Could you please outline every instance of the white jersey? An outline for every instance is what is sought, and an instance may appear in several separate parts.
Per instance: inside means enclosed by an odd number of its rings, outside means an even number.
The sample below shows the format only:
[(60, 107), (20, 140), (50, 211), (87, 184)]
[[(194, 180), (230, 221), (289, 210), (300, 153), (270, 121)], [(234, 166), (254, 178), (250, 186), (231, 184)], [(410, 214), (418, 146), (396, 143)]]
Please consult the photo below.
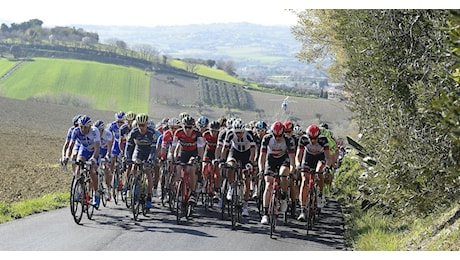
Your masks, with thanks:
[(227, 133), (224, 144), (225, 147), (228, 148), (231, 146), (231, 148), (239, 152), (243, 152), (248, 151), (251, 147), (255, 147), (256, 145), (253, 139), (253, 137), (251, 133), (245, 130), (244, 133), (240, 139), (236, 134), (233, 129), (230, 129)]
[(108, 147), (108, 145), (111, 141), (112, 143), (112, 138), (113, 138), (112, 134), (108, 129), (104, 129), (100, 137), (101, 139), (101, 144), (100, 148), (103, 149), (109, 149), (112, 147)]
[(71, 140), (73, 141), (77, 141), (77, 139), (80, 143), (80, 149), (82, 149), (90, 151), (94, 151), (94, 147), (96, 142), (101, 142), (100, 134), (99, 129), (93, 126), (91, 126), (91, 127), (88, 134), (86, 135), (83, 134), (80, 127), (75, 128), (72, 134)]

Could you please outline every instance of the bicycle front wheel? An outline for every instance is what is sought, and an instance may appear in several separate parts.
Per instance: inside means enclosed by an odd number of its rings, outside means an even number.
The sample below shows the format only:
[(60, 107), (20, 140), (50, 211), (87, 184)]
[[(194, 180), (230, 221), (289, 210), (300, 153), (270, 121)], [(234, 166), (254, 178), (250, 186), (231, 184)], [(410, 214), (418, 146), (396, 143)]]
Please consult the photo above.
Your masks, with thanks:
[(86, 196), (85, 202), (85, 206), (88, 219), (90, 219), (91, 220), (93, 216), (95, 206), (92, 205), (95, 192), (93, 188), (90, 186), (92, 186), (90, 181), (85, 181), (85, 198)]
[(236, 229), (236, 225), (239, 215), (238, 217), (239, 211), (239, 200), (238, 196), (239, 196), (238, 192), (237, 181), (234, 181), (232, 184), (233, 190), (232, 199), (230, 205), (230, 212), (232, 225), (232, 229)]
[(133, 183), (131, 190), (132, 194), (131, 199), (131, 210), (133, 214), (133, 218), (136, 222), (138, 219), (138, 218), (140, 211), (140, 203), (141, 205), (140, 196), (140, 188), (138, 180), (136, 178)]
[(79, 224), (82, 218), (84, 209), (84, 193), (85, 195), (84, 186), (80, 181), (81, 180), (77, 177), (75, 175), (72, 179), (70, 194), (70, 205), (71, 213), (75, 222), (75, 223)]
[(177, 185), (176, 192), (176, 208), (175, 206), (176, 214), (176, 220), (177, 224), (180, 224), (180, 220), (181, 218), (184, 214), (184, 202), (182, 201), (183, 199), (183, 186), (184, 184), (182, 180), (180, 180)]
[(273, 238), (273, 234), (275, 230), (276, 224), (276, 220), (277, 218), (275, 208), (275, 201), (276, 197), (274, 193), (273, 193), (270, 199), (269, 206), (269, 218), (270, 234), (270, 238)]

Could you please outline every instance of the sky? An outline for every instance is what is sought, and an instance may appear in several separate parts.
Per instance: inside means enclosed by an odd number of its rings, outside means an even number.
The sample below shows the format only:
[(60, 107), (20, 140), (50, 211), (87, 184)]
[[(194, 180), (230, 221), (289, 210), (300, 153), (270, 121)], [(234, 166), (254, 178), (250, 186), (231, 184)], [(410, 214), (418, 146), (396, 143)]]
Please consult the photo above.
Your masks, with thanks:
[[(418, 0), (414, 6), (414, 1), (396, 0), (386, 0), (376, 4), (368, 0), (276, 0), (77, 0), (73, 1), (65, 0), (13, 0), (2, 3), (0, 13), (0, 20), (8, 24), (25, 22), (31, 19), (40, 19), (45, 27), (81, 25), (123, 25), (148, 26), (202, 24), (216, 23), (247, 22), (265, 25), (296, 25), (296, 16), (285, 9), (293, 9), (298, 11), (306, 9), (343, 8), (349, 9), (364, 8), (455, 8), (452, 0)], [(456, 8), (460, 7), (458, 3)]]

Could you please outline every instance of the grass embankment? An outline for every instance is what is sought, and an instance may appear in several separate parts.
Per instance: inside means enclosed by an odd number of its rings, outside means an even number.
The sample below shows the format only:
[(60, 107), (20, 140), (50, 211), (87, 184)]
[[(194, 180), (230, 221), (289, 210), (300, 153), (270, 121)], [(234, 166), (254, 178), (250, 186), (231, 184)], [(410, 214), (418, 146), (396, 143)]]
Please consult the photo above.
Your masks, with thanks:
[(359, 159), (350, 156), (345, 158), (339, 174), (335, 180), (336, 190), (337, 188), (336, 197), (344, 210), (346, 233), (346, 240), (347, 246), (353, 250), (360, 251), (403, 251), (410, 250), (437, 251), (460, 250), (460, 233), (459, 229), (460, 223), (460, 207), (458, 202), (453, 202), (452, 206), (444, 211), (440, 212), (436, 212), (424, 218), (419, 218), (414, 216), (394, 217), (384, 215), (379, 211), (372, 209), (364, 212), (360, 209), (361, 205), (360, 195), (357, 190), (361, 183), (360, 178), (364, 173), (363, 169), (360, 165)]
[[(37, 58), (23, 64), (17, 71), (9, 76), (0, 83), (0, 89), (3, 96), (20, 100), (35, 99), (45, 102), (79, 106), (89, 106), (94, 109), (105, 110), (123, 110), (148, 111), (149, 97), (149, 87), (150, 75), (139, 69), (130, 67), (78, 60)], [(2, 63), (9, 62), (2, 59)]]

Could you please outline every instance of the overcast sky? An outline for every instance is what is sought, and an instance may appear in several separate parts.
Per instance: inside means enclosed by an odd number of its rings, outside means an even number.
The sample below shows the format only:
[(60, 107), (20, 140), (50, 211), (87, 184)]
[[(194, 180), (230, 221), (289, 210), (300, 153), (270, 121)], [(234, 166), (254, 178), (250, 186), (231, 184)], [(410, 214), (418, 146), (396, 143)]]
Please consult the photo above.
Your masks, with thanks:
[(146, 26), (200, 24), (238, 22), (248, 22), (266, 25), (295, 25), (296, 17), (285, 9), (292, 9), (299, 10), (315, 8), (406, 8), (460, 8), (459, 4), (454, 5), (457, 0), (420, 0), (416, 1), (398, 0), (391, 0), (377, 1), (377, 5), (370, 0), (253, 0), (111, 0), (8, 0), (1, 3), (0, 20), (12, 23), (19, 23), (38, 18), (44, 22), (44, 27), (63, 26), (69, 26), (77, 24), (106, 25), (133, 25)]

